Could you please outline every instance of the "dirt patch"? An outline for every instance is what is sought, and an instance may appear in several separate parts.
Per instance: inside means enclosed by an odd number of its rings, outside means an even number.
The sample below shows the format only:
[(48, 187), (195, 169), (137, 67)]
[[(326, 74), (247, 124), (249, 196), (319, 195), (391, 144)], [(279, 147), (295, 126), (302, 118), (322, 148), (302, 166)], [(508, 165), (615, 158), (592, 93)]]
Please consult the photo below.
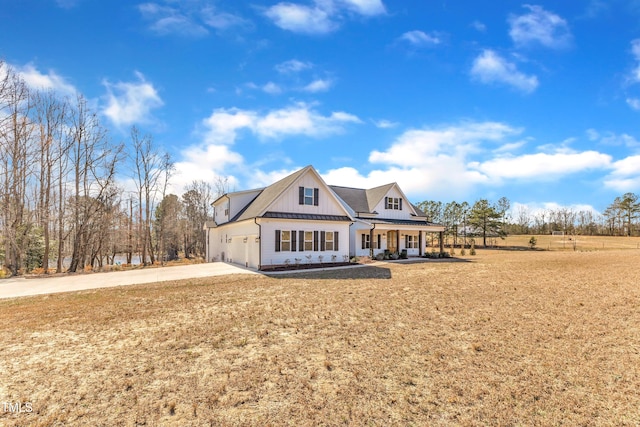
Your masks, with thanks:
[(1, 365), (0, 401), (30, 403), (34, 412), (17, 414), (0, 411), (0, 424), (9, 426), (160, 425), (178, 426), (233, 425), (635, 425), (640, 423), (640, 278), (636, 251), (577, 252), (481, 251), (467, 263), (397, 263), (266, 278), (239, 275), (0, 301)]

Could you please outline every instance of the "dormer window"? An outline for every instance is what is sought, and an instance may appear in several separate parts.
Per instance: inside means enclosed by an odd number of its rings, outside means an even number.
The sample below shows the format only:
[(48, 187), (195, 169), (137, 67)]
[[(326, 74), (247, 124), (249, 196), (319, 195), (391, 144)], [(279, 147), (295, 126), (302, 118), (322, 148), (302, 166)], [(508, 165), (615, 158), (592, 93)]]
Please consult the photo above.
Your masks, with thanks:
[(402, 198), (385, 197), (385, 203), (386, 209), (395, 210), (402, 210)]
[(318, 202), (319, 190), (318, 188), (309, 188), (300, 186), (299, 189), (299, 205), (309, 205), (318, 206)]

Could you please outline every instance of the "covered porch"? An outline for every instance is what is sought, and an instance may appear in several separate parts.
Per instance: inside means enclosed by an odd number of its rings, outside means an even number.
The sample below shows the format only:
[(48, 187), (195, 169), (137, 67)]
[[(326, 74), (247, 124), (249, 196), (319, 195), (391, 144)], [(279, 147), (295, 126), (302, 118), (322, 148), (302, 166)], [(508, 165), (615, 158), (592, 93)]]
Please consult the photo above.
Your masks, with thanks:
[(433, 232), (438, 234), (439, 248), (440, 253), (444, 252), (443, 235), (445, 227), (435, 224), (431, 224), (424, 221), (402, 220), (383, 220), (377, 219), (367, 221), (356, 232), (355, 247), (357, 256), (368, 256), (372, 258), (379, 254), (400, 254), (405, 253), (409, 257), (420, 257), (425, 255), (427, 243), (433, 239), (429, 238)]

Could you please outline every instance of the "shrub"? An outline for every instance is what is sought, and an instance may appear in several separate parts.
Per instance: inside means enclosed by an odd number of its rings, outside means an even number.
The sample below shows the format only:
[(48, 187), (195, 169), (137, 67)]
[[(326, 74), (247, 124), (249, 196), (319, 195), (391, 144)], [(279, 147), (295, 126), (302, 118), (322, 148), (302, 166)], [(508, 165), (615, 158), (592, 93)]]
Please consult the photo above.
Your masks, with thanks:
[(537, 240), (535, 236), (531, 236), (531, 237), (528, 243), (530, 248), (531, 249), (535, 249), (535, 248), (537, 244)]
[(461, 256), (465, 256), (466, 255), (466, 251), (464, 247), (464, 245), (461, 249), (460, 254)]
[(475, 256), (476, 254), (475, 243), (476, 242), (472, 239), (470, 243), (470, 249), (469, 253), (471, 256)]

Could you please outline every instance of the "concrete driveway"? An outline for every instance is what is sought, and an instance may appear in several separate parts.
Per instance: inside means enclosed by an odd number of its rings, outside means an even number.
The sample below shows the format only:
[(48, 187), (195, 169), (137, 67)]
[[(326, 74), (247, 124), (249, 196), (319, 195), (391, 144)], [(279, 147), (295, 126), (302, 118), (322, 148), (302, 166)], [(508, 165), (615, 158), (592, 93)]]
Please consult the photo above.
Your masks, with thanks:
[(38, 278), (13, 278), (0, 280), (0, 298), (7, 298), (83, 290), (167, 281), (234, 274), (260, 274), (256, 271), (221, 262), (181, 266), (163, 267), (103, 273), (78, 274), (60, 277)]

